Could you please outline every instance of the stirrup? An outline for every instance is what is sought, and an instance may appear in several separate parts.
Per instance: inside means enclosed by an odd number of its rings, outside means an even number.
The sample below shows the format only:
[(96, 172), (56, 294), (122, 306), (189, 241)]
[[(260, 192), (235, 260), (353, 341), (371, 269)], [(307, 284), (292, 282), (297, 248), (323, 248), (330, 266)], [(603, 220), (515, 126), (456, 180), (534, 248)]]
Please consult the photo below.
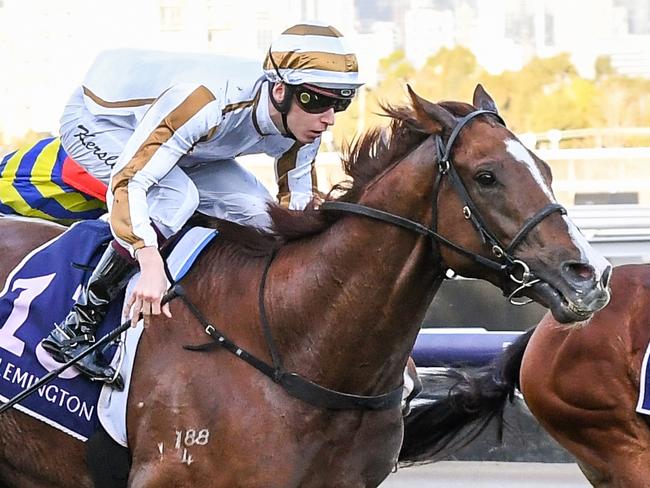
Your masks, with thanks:
[[(58, 325), (41, 343), (44, 350), (50, 354), (57, 362), (62, 363), (68, 362), (76, 357), (93, 344), (82, 339), (85, 335), (70, 337), (70, 330), (66, 331)], [(93, 381), (100, 381), (108, 384), (117, 390), (122, 391), (124, 388), (124, 381), (119, 371), (98, 361), (98, 351), (95, 351), (81, 359), (74, 364), (75, 368)]]
[(91, 329), (84, 327), (77, 327), (76, 329), (67, 325), (67, 321), (60, 323), (55, 323), (53, 328), (43, 341), (43, 346), (46, 351), (56, 354), (64, 354), (67, 349), (75, 348), (85, 344), (91, 345), (96, 341), (95, 336)]
[(96, 357), (95, 353), (91, 353), (90, 355), (83, 358), (74, 365), (78, 370), (92, 381), (96, 381), (105, 383), (118, 391), (122, 391), (125, 385), (123, 378), (119, 371), (108, 365), (105, 366), (96, 361)]

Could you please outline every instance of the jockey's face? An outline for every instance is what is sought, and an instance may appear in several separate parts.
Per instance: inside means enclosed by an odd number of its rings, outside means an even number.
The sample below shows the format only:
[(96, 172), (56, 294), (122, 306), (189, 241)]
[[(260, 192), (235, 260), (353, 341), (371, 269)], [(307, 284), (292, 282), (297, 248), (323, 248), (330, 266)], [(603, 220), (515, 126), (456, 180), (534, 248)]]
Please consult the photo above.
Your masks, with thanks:
[(299, 142), (306, 143), (311, 143), (325, 131), (330, 126), (334, 124), (335, 120), (334, 109), (330, 108), (323, 112), (319, 113), (310, 113), (305, 111), (294, 101), (287, 116), (287, 121), (289, 128)]
[[(311, 143), (323, 133), (330, 126), (334, 124), (335, 119), (334, 108), (330, 108), (323, 112), (319, 113), (311, 113), (307, 112), (301, 108), (299, 103), (294, 100), (287, 115), (287, 124), (289, 129), (294, 135), (299, 142), (306, 144)], [(285, 86), (281, 83), (277, 83), (273, 88), (273, 94), (278, 101), (283, 101), (286, 94)], [(283, 130), (282, 122), (276, 124), (280, 130)], [(272, 120), (277, 120), (273, 115), (275, 111), (271, 108)]]

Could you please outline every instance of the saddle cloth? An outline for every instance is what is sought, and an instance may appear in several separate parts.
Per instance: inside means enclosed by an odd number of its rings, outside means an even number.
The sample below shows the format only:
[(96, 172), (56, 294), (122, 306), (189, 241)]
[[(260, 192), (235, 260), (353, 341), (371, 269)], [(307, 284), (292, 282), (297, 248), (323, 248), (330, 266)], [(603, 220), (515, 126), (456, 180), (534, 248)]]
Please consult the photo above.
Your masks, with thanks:
[(650, 377), (647, 375), (650, 371), (649, 360), (650, 362), (650, 344), (649, 344), (644, 355), (640, 376), (639, 397), (636, 408), (636, 411), (641, 414), (650, 415)]
[[(107, 223), (100, 220), (78, 222), (62, 234), (28, 254), (9, 276), (0, 295), (0, 400), (6, 401), (37, 382), (44, 375), (60, 366), (42, 348), (41, 341), (50, 331), (54, 323), (64, 319), (112, 237)], [(101, 417), (105, 416), (111, 420), (102, 423), (117, 441), (125, 445), (125, 418), (128, 383), (122, 395), (115, 396), (110, 388), (101, 394), (101, 407), (97, 406), (103, 384), (90, 381), (72, 367), (59, 376), (14, 407), (84, 442), (96, 431)], [(195, 228), (188, 231), (169, 256), (168, 263), (175, 281), (183, 277), (201, 251), (217, 235), (214, 229)], [(112, 363), (118, 366), (128, 382), (137, 344), (142, 328), (140, 323), (136, 328), (130, 328), (122, 342), (127, 347), (111, 348), (106, 354), (113, 357)], [(120, 324), (123, 300), (115, 300), (97, 334), (98, 339)], [(122, 409), (122, 414), (112, 413), (113, 408)]]

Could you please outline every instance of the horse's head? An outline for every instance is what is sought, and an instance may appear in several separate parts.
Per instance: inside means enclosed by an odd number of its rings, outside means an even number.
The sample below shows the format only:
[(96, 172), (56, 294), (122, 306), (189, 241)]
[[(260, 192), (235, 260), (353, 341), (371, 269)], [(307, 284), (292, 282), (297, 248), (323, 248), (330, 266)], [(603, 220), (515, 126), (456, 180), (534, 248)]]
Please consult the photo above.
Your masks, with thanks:
[(446, 265), (462, 275), (487, 279), (513, 298), (526, 296), (549, 308), (556, 319), (563, 323), (585, 320), (609, 302), (608, 284), (611, 266), (588, 242), (555, 199), (551, 186), (552, 176), (549, 166), (530, 151), (505, 126), (491, 97), (479, 84), (474, 92), (473, 106), (456, 102), (432, 103), (419, 97), (409, 88), (415, 115), (419, 128), (435, 136), (439, 177), (434, 184), (434, 205), (433, 226), (449, 241), (464, 249), (459, 250), (445, 243), (439, 246), (441, 256)]

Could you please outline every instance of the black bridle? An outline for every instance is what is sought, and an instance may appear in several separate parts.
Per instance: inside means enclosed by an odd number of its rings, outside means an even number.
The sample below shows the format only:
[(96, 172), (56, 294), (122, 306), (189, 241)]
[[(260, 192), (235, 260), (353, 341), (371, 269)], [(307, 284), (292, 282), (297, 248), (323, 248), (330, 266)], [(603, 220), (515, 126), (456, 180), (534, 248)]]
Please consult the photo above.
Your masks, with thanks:
[[(377, 209), (354, 203), (329, 201), (322, 204), (320, 210), (344, 212), (360, 215), (401, 227), (431, 238), (433, 249), (437, 252), (436, 243), (444, 245), (484, 266), (501, 273), (520, 286), (510, 296), (511, 300), (517, 292), (537, 282), (527, 265), (513, 256), (514, 251), (532, 229), (549, 215), (556, 212), (567, 213), (560, 204), (549, 204), (527, 220), (508, 246), (504, 246), (488, 228), (476, 208), (454, 166), (450, 153), (461, 130), (474, 118), (481, 115), (492, 115), (505, 125), (498, 113), (486, 110), (477, 110), (463, 117), (454, 128), (445, 146), (440, 136), (436, 136), (436, 146), (439, 169), (435, 182), (432, 202), (433, 216), (431, 228), (414, 221)], [(180, 285), (174, 285), (174, 291), (200, 323), (213, 342), (196, 346), (183, 346), (189, 350), (199, 351), (223, 348), (246, 362), (281, 386), (289, 395), (316, 407), (335, 410), (383, 410), (395, 408), (401, 404), (403, 385), (381, 395), (356, 395), (333, 390), (317, 384), (294, 372), (287, 371), (277, 348), (267, 316), (265, 304), (265, 292), (267, 276), (275, 253), (268, 255), (259, 288), (258, 303), (261, 325), (271, 357), (272, 364), (263, 361), (239, 346), (214, 326), (187, 296)], [(483, 242), (490, 245), (493, 254), (498, 260), (488, 258), (468, 250), (454, 243), (437, 233), (436, 226), (437, 202), (442, 180), (445, 175), (449, 176), (450, 183), (464, 203), (463, 213), (466, 219), (471, 221), (481, 236)], [(516, 275), (517, 267), (521, 268), (521, 277)]]
[[(381, 210), (350, 202), (328, 201), (322, 203), (320, 207), (322, 211), (335, 211), (355, 214), (378, 220), (407, 229), (431, 238), (432, 246), (437, 254), (436, 243), (443, 245), (483, 266), (498, 272), (505, 281), (510, 280), (519, 286), (508, 297), (512, 304), (520, 305), (524, 303), (515, 301), (517, 293), (539, 281), (530, 270), (529, 266), (523, 261), (514, 257), (514, 251), (524, 240), (533, 228), (550, 215), (556, 212), (566, 215), (566, 209), (560, 204), (550, 203), (529, 218), (506, 246), (491, 232), (470, 196), (459, 174), (451, 157), (451, 152), (462, 129), (478, 116), (485, 115), (494, 116), (504, 127), (506, 124), (497, 112), (489, 110), (476, 110), (462, 117), (455, 125), (445, 145), (440, 135), (433, 135), (437, 154), (438, 170), (434, 184), (432, 203), (432, 223), (430, 228), (417, 222)], [(489, 245), (495, 259), (491, 259), (464, 248), (441, 235), (437, 231), (437, 215), (438, 197), (444, 176), (449, 176), (450, 184), (463, 203), (463, 216), (472, 223), (479, 234), (483, 243)]]

